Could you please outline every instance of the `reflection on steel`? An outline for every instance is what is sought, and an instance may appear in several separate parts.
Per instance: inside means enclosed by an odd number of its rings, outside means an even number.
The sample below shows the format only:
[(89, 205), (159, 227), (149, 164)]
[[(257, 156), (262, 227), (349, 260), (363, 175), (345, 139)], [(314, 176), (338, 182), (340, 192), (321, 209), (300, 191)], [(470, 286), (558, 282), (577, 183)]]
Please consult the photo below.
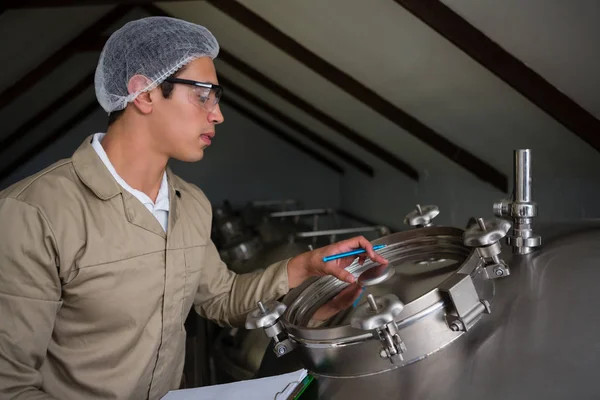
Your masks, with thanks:
[(365, 287), (376, 285), (384, 282), (391, 278), (395, 274), (396, 270), (393, 266), (387, 265), (382, 265), (380, 266), (376, 266), (369, 269), (362, 273), (358, 278), (357, 282), (360, 286)]

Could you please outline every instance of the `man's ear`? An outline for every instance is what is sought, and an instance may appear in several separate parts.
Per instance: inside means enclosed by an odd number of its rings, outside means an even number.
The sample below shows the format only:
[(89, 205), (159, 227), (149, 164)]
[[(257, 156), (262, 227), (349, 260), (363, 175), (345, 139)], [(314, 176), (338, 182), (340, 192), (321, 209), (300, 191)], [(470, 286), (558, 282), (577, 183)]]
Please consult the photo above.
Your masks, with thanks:
[[(133, 103), (139, 112), (145, 114), (149, 114), (152, 110), (153, 105), (151, 97), (149, 91), (144, 91), (137, 96), (134, 100)], [(150, 82), (148, 78), (142, 75), (135, 75), (128, 81), (128, 93), (135, 93), (142, 90), (147, 87)]]

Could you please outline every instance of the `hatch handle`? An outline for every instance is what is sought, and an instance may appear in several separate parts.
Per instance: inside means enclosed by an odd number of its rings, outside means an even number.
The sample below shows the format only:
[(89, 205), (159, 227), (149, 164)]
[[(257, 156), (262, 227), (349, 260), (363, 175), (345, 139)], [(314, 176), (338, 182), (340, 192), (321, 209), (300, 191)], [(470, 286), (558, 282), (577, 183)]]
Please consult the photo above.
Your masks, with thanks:
[(395, 322), (395, 318), (402, 312), (404, 305), (394, 294), (389, 294), (375, 299), (372, 294), (367, 294), (367, 303), (364, 303), (355, 310), (350, 322), (351, 326), (357, 329), (372, 331), (374, 330), (382, 344), (380, 355), (382, 358), (386, 358), (393, 364), (403, 361), (403, 353), (408, 349), (400, 337), (398, 328)]
[(297, 346), (288, 337), (282, 340), (278, 335), (284, 331), (280, 318), (286, 310), (286, 305), (274, 300), (266, 303), (258, 302), (258, 307), (249, 313), (246, 318), (245, 328), (250, 330), (262, 328), (267, 336), (275, 341), (275, 345), (273, 350), (278, 358), (292, 351)]

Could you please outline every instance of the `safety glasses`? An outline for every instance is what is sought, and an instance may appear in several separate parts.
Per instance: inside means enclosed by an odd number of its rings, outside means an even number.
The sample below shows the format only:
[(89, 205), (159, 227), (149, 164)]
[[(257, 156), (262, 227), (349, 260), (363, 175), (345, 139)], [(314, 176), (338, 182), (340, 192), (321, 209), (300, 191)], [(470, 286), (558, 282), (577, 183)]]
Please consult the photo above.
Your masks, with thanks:
[(184, 84), (192, 86), (192, 90), (190, 92), (190, 100), (191, 102), (200, 106), (210, 112), (214, 110), (222, 97), (223, 92), (223, 88), (219, 85), (191, 80), (175, 78), (166, 78), (165, 82)]

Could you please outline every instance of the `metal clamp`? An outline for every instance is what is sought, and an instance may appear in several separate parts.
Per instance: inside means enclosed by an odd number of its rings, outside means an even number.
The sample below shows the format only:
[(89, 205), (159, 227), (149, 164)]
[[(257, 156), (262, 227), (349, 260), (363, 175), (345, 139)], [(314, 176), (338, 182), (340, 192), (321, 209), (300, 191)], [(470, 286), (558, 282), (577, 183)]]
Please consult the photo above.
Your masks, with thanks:
[(513, 254), (527, 254), (533, 251), (534, 248), (541, 246), (541, 236), (533, 233), (532, 226), (533, 218), (537, 216), (537, 204), (531, 200), (531, 174), (530, 149), (522, 149), (514, 151), (514, 186), (512, 200), (503, 200), (494, 204), (493, 209), (496, 216), (503, 218), (510, 218), (514, 221), (512, 234), (507, 237), (507, 242), (513, 249)]
[(280, 340), (281, 339), (277, 336), (284, 331), (283, 327), (279, 319), (286, 309), (285, 304), (275, 301), (271, 301), (264, 304), (259, 301), (258, 303), (258, 308), (249, 313), (246, 318), (245, 327), (247, 329), (254, 329), (263, 328), (265, 333), (269, 338), (273, 338), (275, 342), (275, 345), (273, 350), (278, 358), (290, 352), (295, 348), (295, 344), (287, 338)]
[(415, 210), (409, 213), (405, 216), (404, 223), (416, 228), (428, 227), (432, 225), (431, 221), (439, 214), (439, 208), (434, 205), (428, 205), (422, 206), (417, 203)]
[(446, 315), (447, 323), (451, 330), (456, 331), (468, 331), (477, 321), (483, 313), (489, 314), (491, 311), (489, 302), (485, 300), (481, 300), (478, 295), (472, 279), (468, 274), (456, 274), (442, 284), (439, 289), (442, 293), (446, 293), (449, 297), (454, 307), (453, 311)]
[(382, 344), (382, 348), (380, 351), (380, 356), (387, 359), (393, 364), (399, 360), (400, 362), (404, 359), (402, 355), (407, 349), (399, 334), (398, 328), (394, 320), (403, 310), (404, 304), (399, 300), (397, 296), (390, 294), (380, 297), (376, 300), (371, 294), (367, 294), (367, 302), (357, 308), (352, 317), (350, 323), (352, 327), (363, 330), (376, 331), (378, 337)]
[(484, 269), (487, 275), (488, 279), (500, 278), (510, 275), (510, 270), (506, 262), (498, 257), (501, 252), (500, 240), (506, 236), (511, 226), (510, 222), (503, 220), (495, 220), (486, 222), (481, 218), (477, 218), (477, 224), (470, 227), (463, 235), (463, 241), (466, 246), (471, 247), (475, 247), (484, 265)]

